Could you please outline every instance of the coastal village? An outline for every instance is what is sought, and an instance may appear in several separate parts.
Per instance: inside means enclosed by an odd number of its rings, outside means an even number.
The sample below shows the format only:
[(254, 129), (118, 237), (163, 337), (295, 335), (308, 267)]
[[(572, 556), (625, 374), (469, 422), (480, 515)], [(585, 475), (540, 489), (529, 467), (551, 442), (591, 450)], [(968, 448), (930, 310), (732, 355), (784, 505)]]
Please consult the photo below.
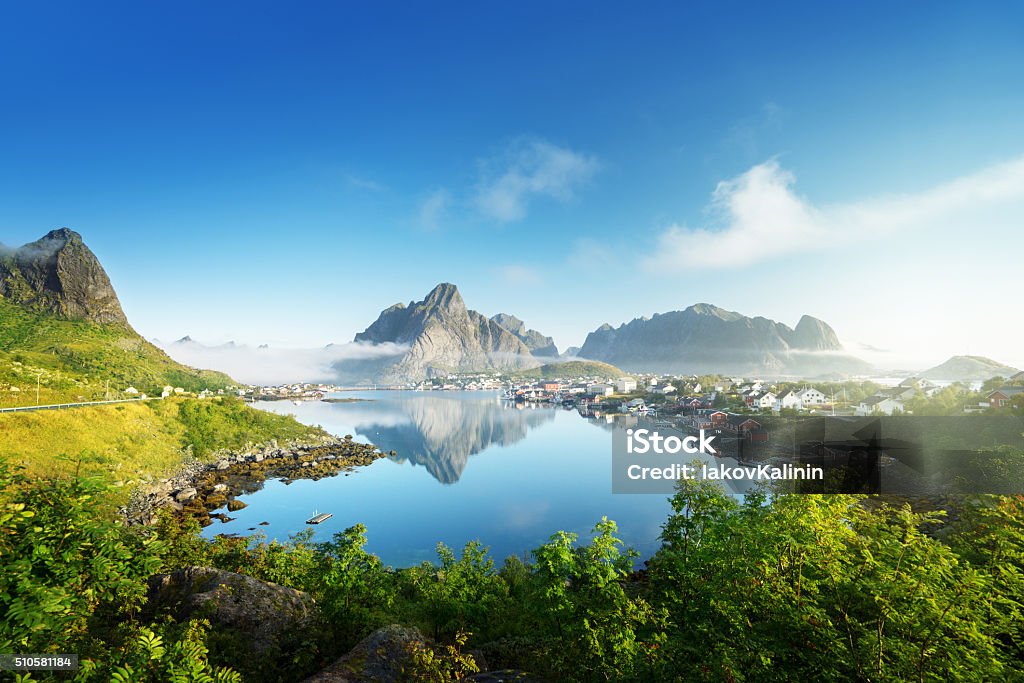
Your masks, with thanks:
[[(420, 391), (494, 391), (517, 405), (550, 404), (579, 409), (585, 415), (634, 415), (661, 416), (724, 413), (734, 420), (743, 415), (773, 415), (888, 416), (912, 413), (915, 400), (930, 399), (950, 385), (916, 377), (907, 378), (892, 386), (854, 380), (839, 382), (775, 381), (758, 378), (638, 374), (618, 377), (598, 376), (563, 377), (525, 381), (495, 373), (453, 375), (399, 386), (350, 387), (324, 383), (294, 383), (275, 386), (248, 386), (228, 391), (248, 401), (318, 401), (333, 393), (365, 389)], [(977, 402), (964, 404), (961, 412), (968, 413), (1008, 407), (1019, 396), (1024, 395), (1024, 371), (995, 386), (981, 388)], [(165, 387), (163, 396), (184, 393), (181, 388)]]

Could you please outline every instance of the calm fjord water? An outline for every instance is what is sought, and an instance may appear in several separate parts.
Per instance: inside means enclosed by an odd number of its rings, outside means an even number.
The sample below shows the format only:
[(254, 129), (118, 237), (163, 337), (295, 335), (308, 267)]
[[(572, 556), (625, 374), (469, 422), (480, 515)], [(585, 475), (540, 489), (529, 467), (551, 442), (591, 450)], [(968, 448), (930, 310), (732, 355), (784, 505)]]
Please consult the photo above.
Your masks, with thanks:
[(301, 422), (320, 425), (335, 435), (347, 435), (397, 454), (350, 473), (314, 481), (268, 481), (262, 490), (239, 498), (249, 506), (232, 514), (233, 522), (212, 524), (203, 531), (208, 538), (220, 533), (249, 534), (252, 526), (281, 541), (308, 526), (304, 522), (315, 512), (332, 512), (334, 517), (314, 528), (317, 540), (328, 540), (333, 534), (359, 522), (368, 528), (368, 549), (393, 566), (407, 566), (436, 558), (435, 546), (439, 540), (459, 550), (469, 540), (481, 540), (498, 563), (510, 554), (523, 554), (545, 542), (554, 531), (566, 530), (588, 539), (595, 523), (604, 515), (617, 522), (623, 539), (647, 558), (656, 549), (658, 532), (670, 509), (665, 495), (612, 495), (611, 490), (611, 428), (580, 417), (576, 412), (547, 407), (516, 407), (487, 392), (417, 392), (369, 391), (342, 393), (336, 397), (366, 400), (342, 403), (267, 402), (256, 405), (270, 411), (294, 414)]

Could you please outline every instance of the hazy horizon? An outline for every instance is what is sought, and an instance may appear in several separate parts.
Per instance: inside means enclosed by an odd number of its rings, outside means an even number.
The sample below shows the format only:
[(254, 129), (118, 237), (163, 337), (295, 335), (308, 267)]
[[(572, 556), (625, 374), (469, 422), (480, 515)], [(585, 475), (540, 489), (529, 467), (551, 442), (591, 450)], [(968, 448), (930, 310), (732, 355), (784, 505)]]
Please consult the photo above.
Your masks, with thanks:
[(6, 162), (0, 170), (0, 241), (16, 247), (63, 225), (79, 231), (105, 267), (133, 326), (147, 338), (303, 348), (348, 342), (390, 304), (420, 300), (438, 281), (455, 282), (472, 310), (514, 314), (564, 348), (580, 345), (591, 330), (704, 302), (794, 326), (804, 313), (828, 322), (851, 353), (883, 368), (927, 368), (955, 355), (979, 355), (1024, 368), (1024, 346), (1012, 296), (1024, 289), (1024, 92), (1019, 85), (1024, 52), (1017, 30), (1024, 8), (1010, 2), (982, 13), (968, 7), (753, 5), (738, 13), (715, 6), (588, 7), (588, 19), (569, 6), (460, 7), (318, 6), (299, 14), (283, 7), (67, 5), (54, 12), (30, 4), (8, 8), (0, 52), (13, 67), (0, 74), (7, 103), (0, 115)]

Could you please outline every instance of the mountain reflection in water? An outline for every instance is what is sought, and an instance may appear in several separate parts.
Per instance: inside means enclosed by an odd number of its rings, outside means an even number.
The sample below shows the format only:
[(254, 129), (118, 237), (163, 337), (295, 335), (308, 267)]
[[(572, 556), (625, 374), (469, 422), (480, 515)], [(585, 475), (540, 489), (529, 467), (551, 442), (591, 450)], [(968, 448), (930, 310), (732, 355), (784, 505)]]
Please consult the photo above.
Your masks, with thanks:
[[(617, 521), (622, 539), (647, 558), (658, 545), (658, 534), (670, 507), (665, 495), (618, 495), (611, 493), (611, 423), (584, 419), (575, 412), (547, 406), (517, 407), (501, 400), (496, 393), (462, 392), (361, 391), (332, 395), (344, 402), (268, 402), (256, 404), (260, 409), (296, 415), (303, 423), (317, 425), (338, 436), (349, 434), (395, 455), (341, 476), (313, 480), (267, 481), (261, 490), (239, 496), (248, 507), (230, 513), (231, 520), (204, 529), (203, 534), (265, 532), (269, 538), (284, 539), (297, 532), (312, 529), (315, 540), (326, 540), (356, 522), (367, 526), (368, 550), (397, 567), (435, 559), (438, 541), (459, 549), (470, 539), (483, 542), (499, 562), (510, 554), (527, 554), (560, 529), (588, 539), (595, 524), (604, 516)], [(304, 524), (314, 511), (332, 512), (334, 517), (313, 528)]]
[(457, 482), (465, 469), (470, 456), (478, 454), (493, 444), (508, 446), (524, 439), (529, 431), (554, 419), (555, 412), (550, 409), (536, 409), (510, 404), (497, 398), (493, 401), (469, 400), (436, 392), (432, 395), (404, 397), (386, 402), (393, 410), (383, 419), (380, 411), (374, 412), (371, 419), (353, 424), (357, 433), (386, 453), (394, 450), (397, 454), (389, 457), (398, 462), (409, 462), (424, 467), (439, 483), (450, 484)]

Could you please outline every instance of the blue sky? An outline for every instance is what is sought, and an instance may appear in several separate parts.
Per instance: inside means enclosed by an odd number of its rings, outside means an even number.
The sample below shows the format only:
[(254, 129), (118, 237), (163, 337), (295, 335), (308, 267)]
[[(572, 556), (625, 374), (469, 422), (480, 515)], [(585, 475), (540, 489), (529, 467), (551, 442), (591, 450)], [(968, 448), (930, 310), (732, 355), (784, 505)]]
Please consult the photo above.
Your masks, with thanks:
[(854, 3), (827, 8), (819, 3), (653, 3), (640, 9), (609, 3), (81, 3), (6, 5), (0, 17), (0, 241), (15, 246), (64, 225), (78, 230), (103, 261), (133, 324), (146, 336), (302, 346), (347, 341), (393, 302), (419, 299), (438, 281), (456, 282), (469, 306), (488, 314), (512, 312), (566, 346), (580, 343), (590, 329), (704, 301), (794, 324), (803, 312), (826, 319), (855, 351), (861, 342), (889, 351), (871, 359), (889, 367), (922, 366), (955, 353), (977, 353), (1024, 367), (1015, 295), (1022, 291), (1024, 180), (1024, 10), (1017, 4)]

